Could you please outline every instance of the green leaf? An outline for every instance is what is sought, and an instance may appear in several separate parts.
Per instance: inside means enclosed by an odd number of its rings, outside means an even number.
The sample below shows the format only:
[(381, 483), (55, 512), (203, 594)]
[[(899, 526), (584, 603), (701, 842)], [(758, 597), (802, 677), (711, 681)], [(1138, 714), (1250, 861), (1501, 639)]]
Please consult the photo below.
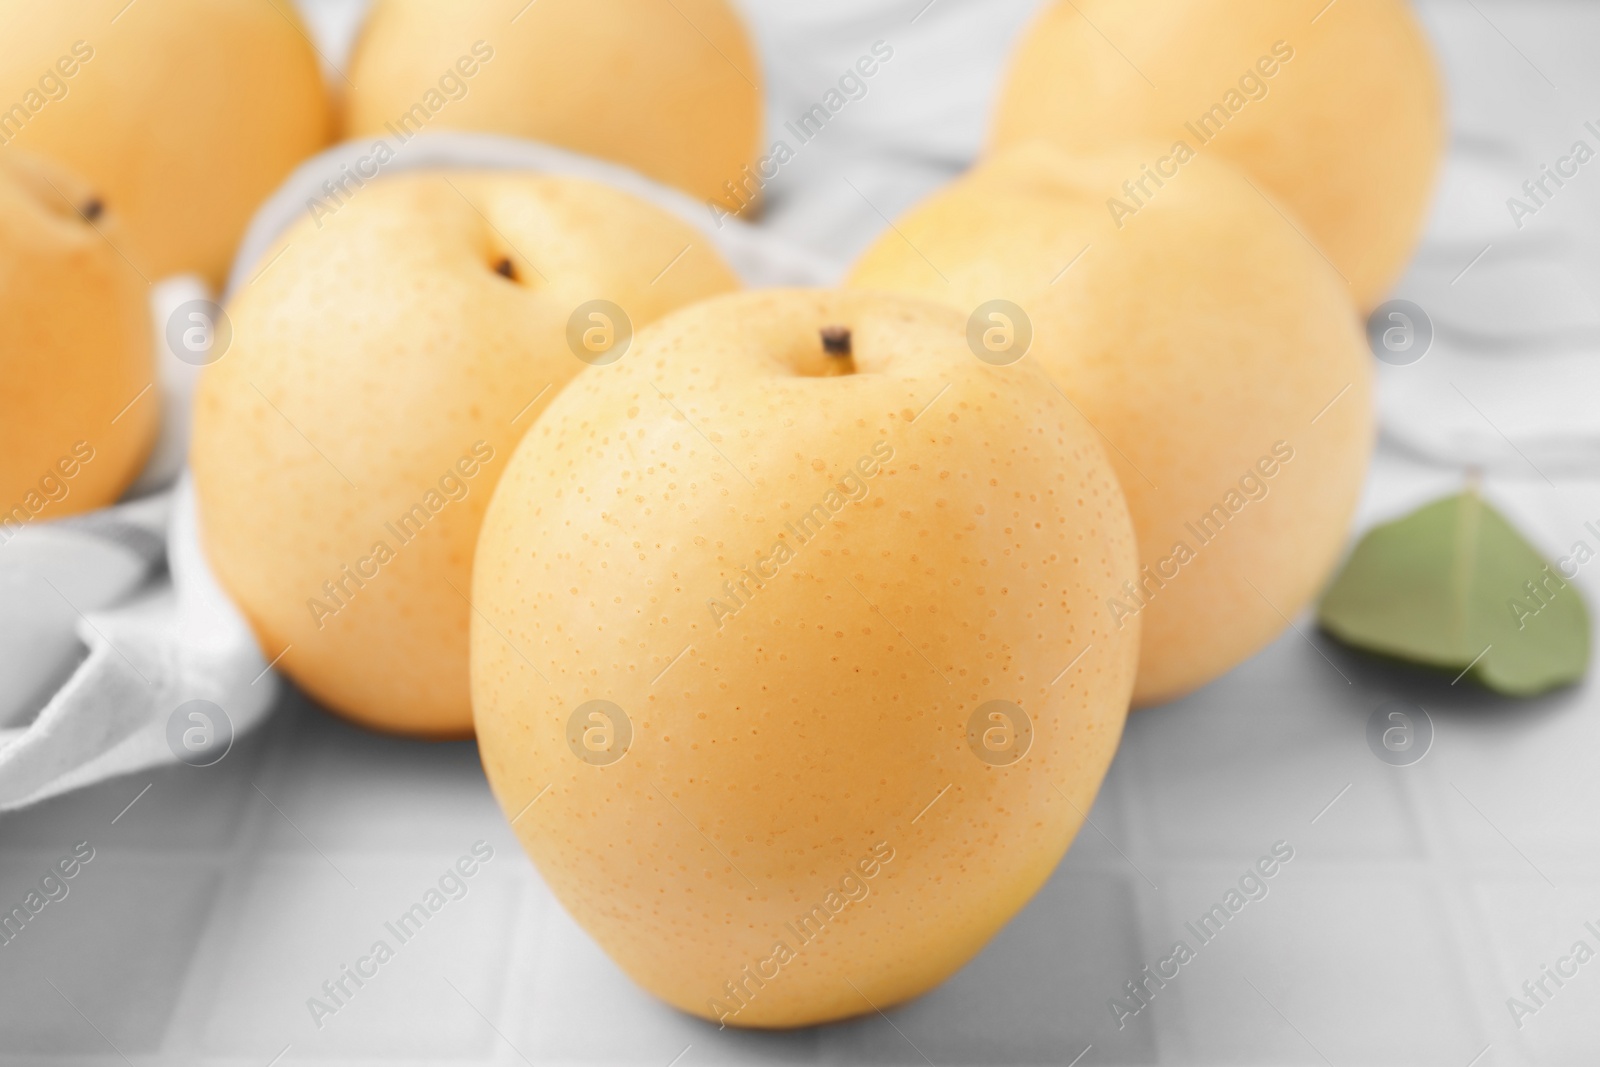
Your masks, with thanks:
[[(1590, 648), (1589, 616), (1578, 590), (1474, 490), (1436, 501), (1398, 520), (1374, 528), (1362, 539), (1320, 604), (1319, 623), (1338, 640), (1371, 651), (1450, 670), (1465, 670), (1490, 690), (1526, 697), (1579, 680), (1586, 670)], [(1569, 573), (1596, 554), (1595, 546), (1582, 541), (1562, 563)]]

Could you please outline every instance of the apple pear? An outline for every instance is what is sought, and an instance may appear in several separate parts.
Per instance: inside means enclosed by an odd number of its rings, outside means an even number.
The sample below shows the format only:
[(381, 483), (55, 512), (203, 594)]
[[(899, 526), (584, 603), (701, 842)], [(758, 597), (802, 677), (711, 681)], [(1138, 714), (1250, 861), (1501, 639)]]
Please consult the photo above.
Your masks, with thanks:
[(473, 695), (480, 750), (493, 791), (548, 885), (571, 914), (637, 983), (682, 1010), (739, 1027), (796, 1027), (884, 1009), (933, 987), (974, 955), (1052, 873), (1089, 809), (1121, 735), (1137, 658), (1137, 624), (1116, 627), (1104, 605), (1136, 571), (1131, 519), (1096, 434), (1033, 366), (990, 367), (967, 346), (964, 316), (931, 302), (873, 293), (775, 290), (716, 297), (675, 313), (642, 333), (635, 353), (577, 379), (542, 415), (514, 454), (485, 517), (474, 576)]
[[(1054, 0), (1023, 35), (1002, 90), (990, 141), (997, 150), (1039, 137), (1077, 154), (1115, 148), (1128, 140), (1154, 139), (1166, 157), (1178, 146), (1234, 163), (1292, 214), (1334, 263), (1363, 312), (1378, 304), (1401, 273), (1422, 231), (1445, 142), (1443, 91), (1431, 50), (1407, 0), (1289, 0)], [(1160, 195), (1157, 183), (1136, 170), (1128, 176), (1134, 188), (1110, 193), (1134, 211)]]
[(125, 236), (113, 206), (85, 181), (50, 161), (0, 149), (0, 544), (21, 526), (75, 514), (114, 502), (140, 471), (154, 441), (160, 414), (153, 356), (148, 286), (117, 250)]
[(345, 99), (344, 125), (347, 137), (386, 137), (393, 143), (432, 130), (474, 130), (533, 139), (622, 164), (702, 199), (731, 200), (724, 184), (746, 182), (745, 167), (755, 162), (764, 119), (759, 62), (738, 13), (729, 0), (479, 0), (470, 4), (415, 0), (377, 0), (368, 14), (351, 62), (352, 87)]
[(196, 272), (216, 285), (226, 275), (237, 244), (256, 208), (302, 159), (320, 150), (331, 139), (333, 114), (310, 39), (290, 0), (143, 0), (72, 0), (66, 3), (0, 0), (5, 45), (0, 50), (0, 146), (14, 144), (58, 159), (85, 176), (123, 217), (129, 258), (151, 282), (173, 273)]
[(1136, 143), (1103, 155), (1075, 158), (1041, 142), (1000, 153), (902, 218), (854, 265), (851, 285), (940, 299), (969, 314), (980, 327), (1032, 334), (1025, 360), (1035, 361), (1103, 436), (1133, 516), (1143, 567), (1135, 583), (1116, 593), (1110, 609), (1119, 621), (1143, 620), (1142, 650), (1134, 703), (1151, 704), (1178, 697), (1229, 670), (1278, 635), (1315, 595), (1342, 551), (1373, 443), (1372, 363), (1357, 316), (1337, 274), (1291, 223), (1234, 168), (1218, 159), (1194, 158), (1120, 229), (1105, 204), (1157, 147)]
[(368, 183), (330, 215), (308, 216), (284, 234), (229, 305), (232, 346), (202, 373), (191, 450), (203, 547), (216, 574), (254, 629), (268, 658), (325, 706), (374, 728), (425, 736), (463, 736), (471, 733), (467, 656), (473, 550), (484, 508), (514, 446), (543, 408), (585, 365), (619, 358), (632, 342), (632, 329), (696, 299), (737, 287), (737, 280), (701, 232), (654, 206), (603, 185), (569, 178), (505, 172), (411, 172)]

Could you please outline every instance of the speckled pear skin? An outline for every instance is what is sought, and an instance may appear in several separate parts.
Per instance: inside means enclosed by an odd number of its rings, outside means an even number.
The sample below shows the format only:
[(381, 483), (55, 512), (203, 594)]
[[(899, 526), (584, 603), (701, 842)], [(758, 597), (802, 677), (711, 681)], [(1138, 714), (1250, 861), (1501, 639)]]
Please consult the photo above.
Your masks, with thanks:
[[(741, 1027), (798, 1027), (882, 1009), (932, 988), (973, 956), (1034, 893), (1063, 855), (1091, 804), (1120, 737), (1137, 659), (1137, 627), (1111, 627), (1103, 602), (1136, 568), (1133, 533), (1122, 495), (1095, 434), (1032, 366), (981, 363), (967, 345), (964, 316), (931, 303), (865, 292), (765, 291), (705, 300), (648, 328), (626, 360), (585, 374), (548, 408), (513, 457), (485, 519), (474, 576), (473, 693), (479, 744), (492, 788), (547, 883), (570, 913), (638, 983), (680, 1009)], [(849, 329), (854, 373), (835, 375), (820, 334), (830, 326)], [(1022, 708), (1028, 723), (999, 723), (973, 714), (994, 699)], [(990, 726), (1029, 740), (984, 758)]]
[(1193, 158), (1136, 217), (1113, 223), (1105, 202), (1160, 146), (1135, 142), (1109, 153), (1074, 156), (1037, 141), (999, 154), (903, 217), (853, 267), (849, 284), (938, 299), (967, 312), (997, 296), (1014, 300), (1032, 324), (1035, 360), (1103, 435), (1132, 512), (1144, 568), (1133, 586), (1116, 594), (1116, 617), (1142, 619), (1142, 652), (1134, 703), (1142, 706), (1174, 699), (1222, 675), (1274, 639), (1313, 598), (1341, 555), (1372, 452), (1374, 431), (1372, 356), (1338, 274), (1233, 167), (1213, 158)]
[(738, 287), (737, 278), (689, 224), (631, 196), (588, 181), (534, 175), (454, 172), (402, 174), (367, 185), (331, 216), (303, 220), (263, 257), (263, 269), (232, 303), (233, 347), (201, 376), (191, 451), (203, 547), (219, 579), (248, 619), (270, 659), (285, 651), (279, 667), (326, 706), (367, 726), (425, 737), (471, 734), (466, 648), (472, 556), (484, 508), (512, 450), (545, 405), (586, 365), (568, 339), (574, 313), (597, 297), (612, 300), (638, 326), (693, 300)]

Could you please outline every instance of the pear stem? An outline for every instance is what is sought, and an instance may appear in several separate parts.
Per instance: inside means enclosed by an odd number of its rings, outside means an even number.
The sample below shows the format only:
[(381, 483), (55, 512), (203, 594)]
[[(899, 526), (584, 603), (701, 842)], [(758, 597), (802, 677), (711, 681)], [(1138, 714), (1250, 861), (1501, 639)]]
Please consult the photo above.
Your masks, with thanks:
[(824, 352), (830, 357), (823, 376), (841, 376), (855, 373), (856, 369), (853, 358), (852, 334), (849, 328), (841, 326), (828, 326), (819, 330)]

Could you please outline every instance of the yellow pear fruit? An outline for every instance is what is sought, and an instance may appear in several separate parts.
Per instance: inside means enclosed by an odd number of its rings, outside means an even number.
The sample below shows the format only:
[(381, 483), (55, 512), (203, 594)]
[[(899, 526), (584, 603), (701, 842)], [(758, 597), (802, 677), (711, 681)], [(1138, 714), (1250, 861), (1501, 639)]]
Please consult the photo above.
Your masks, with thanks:
[(1142, 619), (1144, 636), (1134, 704), (1151, 704), (1177, 697), (1220, 675), (1264, 646), (1310, 601), (1337, 560), (1361, 489), (1373, 439), (1372, 362), (1356, 315), (1337, 276), (1300, 234), (1229, 165), (1210, 159), (1193, 159), (1120, 229), (1109, 217), (1105, 201), (1154, 151), (1137, 143), (1112, 154), (1077, 159), (1039, 142), (999, 154), (898, 221), (854, 266), (850, 284), (941, 299), (973, 316), (975, 337), (993, 339), (1006, 357), (1036, 361), (1103, 436), (1135, 521), (1143, 569), (1133, 588), (1118, 592), (1111, 609), (1119, 620)]
[(225, 277), (237, 244), (255, 210), (302, 159), (321, 149), (331, 137), (333, 114), (311, 42), (290, 0), (143, 0), (73, 0), (69, 3), (0, 0), (5, 45), (0, 50), (0, 145), (16, 144), (62, 161), (92, 182), (122, 219), (127, 237), (124, 253), (151, 282), (174, 273), (197, 272), (215, 284)]
[(741, 1027), (792, 1027), (872, 1012), (925, 992), (969, 960), (1045, 881), (1080, 827), (1119, 741), (1137, 658), (1137, 625), (1116, 628), (1103, 605), (1135, 571), (1135, 546), (1125, 503), (1097, 437), (1032, 366), (988, 367), (967, 348), (962, 316), (938, 305), (879, 293), (773, 290), (715, 298), (671, 315), (641, 335), (637, 353), (576, 380), (531, 429), (511, 460), (485, 518), (474, 577), (473, 695), (480, 750), (493, 791), (553, 893), (614, 960), (642, 986), (682, 1010)]
[[(1405, 0), (1151, 0), (1057, 0), (1040, 14), (1015, 53), (996, 113), (991, 140), (996, 149), (1041, 137), (1077, 154), (1116, 147), (1131, 139), (1157, 139), (1165, 154), (1179, 141), (1199, 155), (1213, 155), (1239, 166), (1259, 188), (1285, 206), (1334, 263), (1362, 311), (1379, 303), (1403, 270), (1424, 225), (1446, 135), (1442, 86), (1426, 37)], [(1131, 189), (1109, 192), (1132, 210), (1157, 195), (1155, 182), (1134, 171)]]
[(292, 227), (230, 304), (232, 347), (201, 375), (191, 452), (203, 546), (217, 575), (254, 628), (268, 657), (325, 706), (375, 728), (427, 736), (469, 736), (468, 627), (472, 558), (483, 510), (513, 448), (547, 403), (587, 364), (621, 357), (632, 343), (632, 329), (690, 301), (737, 287), (737, 280), (705, 237), (675, 216), (608, 187), (570, 178), (509, 173), (407, 173), (367, 185), (333, 214)]
[(395, 144), (427, 130), (474, 130), (533, 139), (622, 164), (703, 199), (730, 200), (724, 183), (746, 181), (745, 168), (756, 160), (764, 120), (759, 62), (736, 9), (726, 0), (484, 0), (470, 4), (417, 0), (376, 0), (358, 41), (349, 72), (354, 85), (345, 98), (345, 135), (386, 137)]
[(119, 221), (89, 184), (55, 164), (11, 150), (0, 150), (0, 544), (23, 524), (59, 518), (113, 503), (139, 473), (154, 441), (160, 414), (153, 356), (148, 286), (115, 249), (122, 236)]

